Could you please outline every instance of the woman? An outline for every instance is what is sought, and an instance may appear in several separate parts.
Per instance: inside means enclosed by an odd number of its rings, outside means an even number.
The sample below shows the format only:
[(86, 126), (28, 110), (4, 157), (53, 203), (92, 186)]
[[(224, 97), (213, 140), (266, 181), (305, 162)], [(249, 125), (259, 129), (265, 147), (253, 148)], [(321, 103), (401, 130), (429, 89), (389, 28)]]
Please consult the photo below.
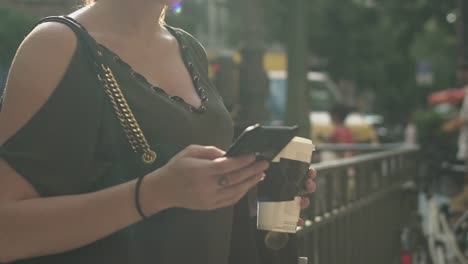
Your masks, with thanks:
[[(215, 89), (208, 80), (206, 54), (197, 41), (184, 31), (156, 23), (155, 18), (162, 17), (167, 5), (174, 4), (169, 0), (100, 0), (69, 15), (68, 21), (42, 22), (30, 33), (19, 48), (10, 71), (0, 118), (0, 262), (37, 263), (217, 263), (226, 263), (229, 256), (233, 205), (263, 178), (268, 164), (253, 157), (223, 158), (224, 151), (232, 141), (232, 123)], [(159, 155), (145, 159), (146, 164), (137, 159), (125, 129), (117, 106), (113, 103), (102, 78), (109, 75), (97, 73), (96, 57), (111, 69), (139, 126), (129, 132), (142, 133), (137, 139), (150, 154), (153, 150)], [(310, 192), (316, 187), (310, 178), (306, 187)]]

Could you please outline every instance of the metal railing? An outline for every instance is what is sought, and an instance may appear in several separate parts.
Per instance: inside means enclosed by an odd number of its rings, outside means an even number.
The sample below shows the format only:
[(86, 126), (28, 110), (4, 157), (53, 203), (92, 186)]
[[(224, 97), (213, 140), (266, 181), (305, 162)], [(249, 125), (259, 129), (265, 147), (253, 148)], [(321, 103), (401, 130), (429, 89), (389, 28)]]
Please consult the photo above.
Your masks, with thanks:
[(417, 165), (417, 148), (401, 145), (390, 150), (376, 152), (338, 160), (313, 164), (318, 172), (317, 182), (318, 186), (317, 192), (311, 195), (311, 204), (302, 216), (306, 221), (306, 225), (298, 232), (297, 238), (299, 243), (299, 256), (308, 256), (310, 264), (359, 264), (366, 263), (393, 264), (398, 259), (400, 247), (400, 240), (399, 235), (402, 227), (410, 216), (411, 209), (408, 202), (402, 194), (402, 186), (416, 175)]
[(381, 151), (385, 151), (406, 148), (408, 145), (404, 143), (372, 143), (350, 144), (345, 144), (325, 143), (321, 143), (316, 146), (316, 151), (334, 151), (338, 152), (347, 151), (354, 151), (366, 153), (370, 152)]

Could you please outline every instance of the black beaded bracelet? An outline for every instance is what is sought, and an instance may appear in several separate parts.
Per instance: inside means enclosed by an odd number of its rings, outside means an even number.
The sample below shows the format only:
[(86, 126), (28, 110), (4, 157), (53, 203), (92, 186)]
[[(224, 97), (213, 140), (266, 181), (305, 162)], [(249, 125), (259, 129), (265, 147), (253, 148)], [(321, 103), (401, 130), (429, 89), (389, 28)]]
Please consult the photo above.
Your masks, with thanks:
[(140, 198), (140, 190), (141, 184), (145, 175), (138, 177), (135, 188), (135, 202), (136, 208), (139, 214), (142, 218), (142, 219), (146, 219), (148, 218), (143, 212), (142, 207), (141, 209)]

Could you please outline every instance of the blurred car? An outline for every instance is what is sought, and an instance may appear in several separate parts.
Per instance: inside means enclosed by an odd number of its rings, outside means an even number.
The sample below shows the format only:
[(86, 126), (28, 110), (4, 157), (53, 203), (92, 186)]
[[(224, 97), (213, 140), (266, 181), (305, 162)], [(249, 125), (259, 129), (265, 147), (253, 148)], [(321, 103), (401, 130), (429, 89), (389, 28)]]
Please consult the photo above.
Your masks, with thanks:
[[(333, 130), (333, 124), (330, 116), (329, 111), (335, 104), (343, 102), (343, 98), (336, 85), (325, 72), (307, 72), (307, 90), (306, 94), (310, 109), (309, 117), (311, 124), (311, 137), (314, 142), (319, 142), (326, 138)], [(285, 116), (287, 96), (287, 73), (284, 71), (268, 71), (270, 82), (270, 95), (268, 101), (268, 108), (272, 114), (271, 123), (275, 125), (282, 125)], [(375, 118), (363, 114), (358, 112), (351, 112), (345, 120), (345, 124), (349, 127), (352, 132), (356, 142), (363, 143), (373, 143), (378, 142), (378, 138), (372, 122)]]

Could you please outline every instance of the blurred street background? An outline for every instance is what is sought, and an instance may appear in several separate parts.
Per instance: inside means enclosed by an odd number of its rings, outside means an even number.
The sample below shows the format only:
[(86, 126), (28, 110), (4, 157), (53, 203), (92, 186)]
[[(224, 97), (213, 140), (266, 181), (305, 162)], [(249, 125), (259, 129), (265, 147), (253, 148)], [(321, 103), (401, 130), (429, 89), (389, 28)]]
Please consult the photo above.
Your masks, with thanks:
[[(197, 37), (205, 46), (209, 55), (211, 76), (240, 127), (253, 122), (284, 123), (301, 123), (304, 135), (310, 135), (316, 140), (324, 140), (333, 128), (328, 113), (335, 104), (345, 104), (351, 113), (348, 117), (356, 143), (403, 141), (404, 128), (415, 112), (428, 108), (427, 98), (432, 92), (457, 87), (456, 64), (463, 54), (462, 48), (457, 44), (457, 23), (460, 19), (456, 1), (421, 0), (415, 1), (396, 0), (392, 1), (366, 0), (311, 0), (307, 1), (253, 0), (187, 0), (172, 9), (167, 20), (169, 24), (183, 28)], [(3, 87), (7, 70), (19, 43), (39, 18), (50, 15), (63, 14), (77, 8), (81, 2), (74, 0), (1, 0), (0, 5), (0, 87)], [(286, 74), (289, 68), (290, 79)]]
[[(465, 94), (463, 87), (467, 84), (460, 75), (460, 68), (468, 69), (468, 3), (463, 0), (192, 0), (186, 0), (170, 9), (166, 20), (169, 25), (182, 28), (191, 33), (205, 46), (209, 61), (209, 72), (235, 122), (237, 133), (252, 124), (287, 125), (300, 124), (300, 135), (311, 138), (318, 148), (313, 161), (319, 173), (317, 193), (311, 196), (312, 205), (303, 215), (307, 225), (298, 233), (294, 246), (284, 249), (309, 258), (309, 263), (468, 263), (447, 258), (445, 262), (431, 260), (429, 252), (425, 258), (421, 248), (426, 248), (432, 235), (421, 231), (424, 215), (418, 195), (440, 194), (449, 200), (463, 191), (465, 168), (460, 174), (446, 172), (444, 165), (456, 162), (458, 130), (447, 132), (442, 130), (443, 125), (458, 114)], [(45, 16), (67, 14), (81, 5), (79, 0), (0, 0), (0, 91), (3, 89), (10, 63), (18, 46), (37, 20)], [(464, 232), (459, 247), (468, 252), (468, 237)], [(285, 263), (277, 252), (266, 263)], [(439, 246), (447, 241), (437, 241)]]

